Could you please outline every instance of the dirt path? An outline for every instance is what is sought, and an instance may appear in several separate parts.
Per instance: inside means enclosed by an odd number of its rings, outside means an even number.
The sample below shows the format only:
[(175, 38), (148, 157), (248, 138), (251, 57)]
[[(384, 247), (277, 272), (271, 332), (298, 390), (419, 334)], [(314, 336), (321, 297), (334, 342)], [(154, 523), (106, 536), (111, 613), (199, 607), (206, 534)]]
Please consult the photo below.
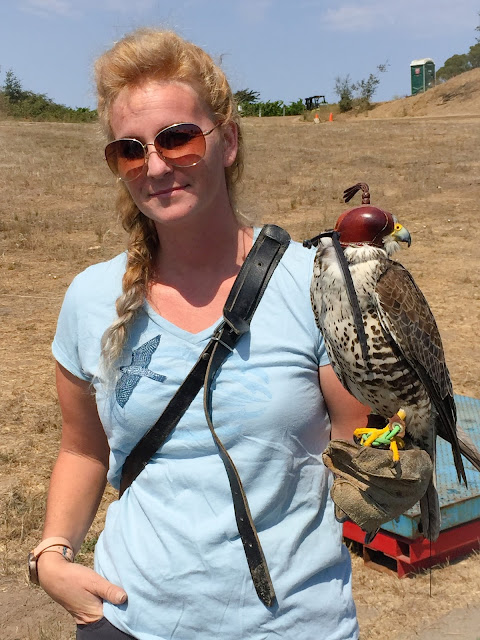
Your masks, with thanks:
[(0, 590), (0, 637), (4, 640), (53, 640), (53, 638), (60, 640), (69, 640), (74, 637), (74, 627), (71, 617), (58, 605), (49, 598), (41, 589), (21, 583), (14, 579), (7, 581), (3, 581)]
[(480, 636), (480, 600), (478, 604), (463, 608), (455, 609), (428, 626), (423, 632), (405, 637), (405, 640), (474, 640), (479, 640)]

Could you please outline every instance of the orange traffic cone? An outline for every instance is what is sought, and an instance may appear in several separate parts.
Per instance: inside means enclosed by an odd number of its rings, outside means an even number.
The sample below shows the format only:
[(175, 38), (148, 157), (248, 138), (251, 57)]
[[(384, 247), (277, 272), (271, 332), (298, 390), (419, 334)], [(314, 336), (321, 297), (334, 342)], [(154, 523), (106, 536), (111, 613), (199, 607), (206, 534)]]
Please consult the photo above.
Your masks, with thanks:
[(314, 123), (318, 124), (320, 122), (318, 113), (316, 113), (314, 117)]
[(330, 112), (329, 117), (329, 122), (333, 122), (333, 114), (334, 113)]

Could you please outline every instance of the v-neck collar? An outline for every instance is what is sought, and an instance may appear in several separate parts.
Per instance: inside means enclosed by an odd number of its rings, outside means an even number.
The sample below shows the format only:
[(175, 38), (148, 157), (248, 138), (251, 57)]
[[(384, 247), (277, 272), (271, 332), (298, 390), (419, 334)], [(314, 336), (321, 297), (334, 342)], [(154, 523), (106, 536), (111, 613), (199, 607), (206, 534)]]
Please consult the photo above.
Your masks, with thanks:
[[(223, 319), (222, 315), (209, 327), (197, 333), (192, 333), (179, 327), (166, 319), (154, 310), (147, 300), (145, 301), (143, 306), (145, 311), (151, 320), (163, 330), (183, 340), (192, 344), (198, 344), (210, 339), (215, 329)], [(261, 230), (259, 227), (253, 227), (253, 240), (252, 247), (255, 242)]]
[(209, 327), (196, 333), (192, 333), (179, 327), (166, 319), (155, 311), (148, 301), (144, 301), (144, 309), (151, 320), (163, 330), (185, 341), (193, 344), (197, 344), (210, 339), (216, 326), (221, 322), (223, 315), (219, 318)]

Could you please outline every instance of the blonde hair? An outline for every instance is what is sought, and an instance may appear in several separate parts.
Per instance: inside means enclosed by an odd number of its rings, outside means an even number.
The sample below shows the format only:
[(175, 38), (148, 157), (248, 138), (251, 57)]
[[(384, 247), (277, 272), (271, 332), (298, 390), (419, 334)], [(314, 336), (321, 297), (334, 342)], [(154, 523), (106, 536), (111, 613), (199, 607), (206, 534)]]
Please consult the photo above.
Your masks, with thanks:
[[(210, 110), (218, 123), (234, 122), (238, 130), (238, 151), (234, 163), (225, 169), (225, 179), (232, 206), (235, 210), (235, 186), (242, 174), (244, 146), (238, 110), (225, 74), (206, 52), (194, 44), (184, 40), (174, 32), (151, 29), (139, 29), (126, 36), (100, 57), (95, 64), (95, 75), (97, 88), (99, 121), (108, 139), (114, 140), (110, 122), (112, 105), (124, 87), (137, 87), (150, 80), (183, 82), (193, 87)], [(160, 248), (156, 231), (153, 222), (141, 213), (131, 197), (124, 183), (119, 182), (117, 205), (123, 227), (129, 235), (126, 270), (123, 279), (123, 292), (116, 303), (118, 317), (106, 331), (102, 340), (102, 354), (104, 367), (110, 372), (122, 353), (128, 334), (128, 330), (144, 302), (153, 262)], [(240, 224), (251, 224), (249, 220), (236, 211), (236, 215)]]

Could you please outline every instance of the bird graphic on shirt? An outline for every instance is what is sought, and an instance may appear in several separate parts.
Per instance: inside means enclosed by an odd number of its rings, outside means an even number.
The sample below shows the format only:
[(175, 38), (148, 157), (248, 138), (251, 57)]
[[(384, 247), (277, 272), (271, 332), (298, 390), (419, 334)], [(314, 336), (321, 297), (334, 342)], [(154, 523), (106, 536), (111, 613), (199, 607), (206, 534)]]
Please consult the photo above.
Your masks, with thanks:
[(123, 409), (142, 376), (160, 382), (165, 382), (166, 376), (158, 374), (148, 369), (151, 359), (159, 344), (161, 336), (158, 335), (136, 349), (132, 351), (131, 364), (119, 367), (122, 374), (117, 383), (115, 392), (117, 402)]
[[(368, 184), (358, 183), (343, 193), (347, 203), (359, 189), (363, 191), (362, 205), (340, 215), (333, 232), (336, 237), (321, 238), (314, 262), (314, 272), (311, 284), (311, 301), (317, 324), (323, 335), (333, 369), (345, 388), (357, 399), (390, 424), (402, 422), (403, 417), (405, 446), (425, 449), (435, 465), (435, 446), (437, 434), (451, 444), (454, 462), (459, 481), (467, 482), (461, 452), (480, 470), (480, 454), (465, 434), (458, 434), (452, 385), (438, 328), (428, 303), (409, 272), (391, 257), (400, 247), (399, 242), (411, 243), (410, 234), (392, 214), (369, 204)], [(434, 472), (425, 494), (420, 501), (423, 536), (433, 541), (437, 539), (440, 531), (440, 510)], [(348, 268), (341, 266), (335, 247), (336, 241), (339, 255), (342, 251)], [(354, 289), (353, 298), (346, 283), (350, 278), (344, 269), (349, 272)], [(352, 306), (358, 309), (356, 323)]]

